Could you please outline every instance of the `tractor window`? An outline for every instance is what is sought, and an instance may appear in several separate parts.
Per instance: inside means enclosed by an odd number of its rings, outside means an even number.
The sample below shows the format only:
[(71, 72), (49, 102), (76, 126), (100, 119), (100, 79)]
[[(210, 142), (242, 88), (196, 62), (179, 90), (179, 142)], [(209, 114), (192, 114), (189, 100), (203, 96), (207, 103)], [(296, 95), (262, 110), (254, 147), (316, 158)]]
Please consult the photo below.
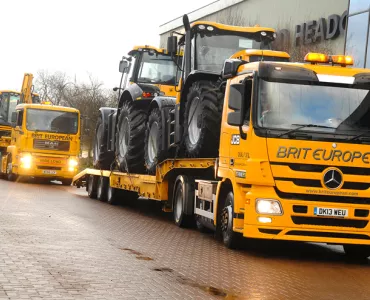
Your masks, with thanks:
[(15, 94), (11, 93), (9, 96), (9, 104), (8, 119), (8, 123), (11, 123), (12, 113), (16, 111), (16, 107), (18, 104), (20, 97), (20, 95), (19, 94)]
[(8, 93), (4, 93), (0, 95), (0, 120), (4, 122), (7, 122), (7, 117), (8, 105), (9, 95)]
[(142, 58), (138, 75), (137, 81), (141, 83), (157, 84), (174, 85), (176, 84), (176, 77), (177, 67), (175, 63), (170, 56), (156, 53), (150, 54), (148, 52), (144, 52)]
[(270, 47), (268, 43), (262, 43), (258, 40), (261, 36), (250, 34), (241, 36), (234, 34), (215, 34), (213, 35), (201, 33), (196, 36), (195, 47), (195, 60), (196, 64), (195, 68), (198, 70), (220, 73), (222, 69), (224, 61), (239, 51), (247, 49), (264, 49)]

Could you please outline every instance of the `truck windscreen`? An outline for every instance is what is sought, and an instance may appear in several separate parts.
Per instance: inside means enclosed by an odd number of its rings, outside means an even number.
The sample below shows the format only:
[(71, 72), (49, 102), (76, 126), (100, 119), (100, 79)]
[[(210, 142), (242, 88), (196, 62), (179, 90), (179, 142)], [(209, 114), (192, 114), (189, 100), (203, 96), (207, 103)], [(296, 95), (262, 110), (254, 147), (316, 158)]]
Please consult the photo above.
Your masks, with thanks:
[(39, 131), (59, 133), (70, 134), (76, 134), (78, 131), (78, 114), (73, 112), (57, 111), (53, 110), (39, 109), (28, 108), (26, 115), (26, 126), (27, 130), (34, 131)]
[(149, 52), (144, 52), (143, 55), (138, 72), (138, 76), (137, 80), (139, 83), (160, 84), (171, 85), (175, 85), (177, 68), (176, 64), (174, 62), (170, 56), (156, 53), (150, 55)]
[[(370, 130), (370, 97), (369, 90), (336, 86), (320, 85), (306, 85), (276, 82), (272, 82), (260, 80), (259, 85), (257, 107), (257, 124), (261, 127), (277, 129), (285, 129), (290, 130), (309, 123), (311, 127), (304, 129), (314, 132), (320, 132), (346, 134), (347, 131)], [(318, 127), (312, 126), (313, 125), (318, 125)]]
[(217, 73), (221, 73), (222, 68), (225, 60), (229, 58), (234, 54), (239, 51), (247, 49), (269, 49), (270, 45), (254, 40), (261, 35), (252, 34), (244, 35), (243, 36), (227, 34), (220, 34), (214, 35), (198, 34), (195, 38), (195, 55), (191, 58), (195, 58), (195, 69)]

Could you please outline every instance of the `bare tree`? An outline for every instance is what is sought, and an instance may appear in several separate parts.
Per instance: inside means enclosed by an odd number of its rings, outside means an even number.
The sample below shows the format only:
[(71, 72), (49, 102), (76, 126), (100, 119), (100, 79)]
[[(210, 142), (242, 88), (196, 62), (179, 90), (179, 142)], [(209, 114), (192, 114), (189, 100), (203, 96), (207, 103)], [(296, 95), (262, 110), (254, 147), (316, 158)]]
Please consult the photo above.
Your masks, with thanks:
[(68, 85), (72, 84), (73, 85), (74, 83), (70, 81), (68, 77), (65, 73), (61, 72), (57, 72), (50, 74), (45, 70), (39, 70), (35, 82), (36, 89), (40, 94), (40, 98), (45, 101), (50, 101), (56, 105), (65, 105), (66, 100), (65, 97), (66, 89), (69, 89)]

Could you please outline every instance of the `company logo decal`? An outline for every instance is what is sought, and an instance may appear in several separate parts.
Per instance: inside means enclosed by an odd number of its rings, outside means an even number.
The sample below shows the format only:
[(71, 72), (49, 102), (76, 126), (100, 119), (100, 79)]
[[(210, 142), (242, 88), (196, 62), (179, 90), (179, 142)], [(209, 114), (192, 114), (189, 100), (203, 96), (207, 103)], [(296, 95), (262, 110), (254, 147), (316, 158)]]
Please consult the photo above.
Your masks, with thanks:
[(311, 158), (318, 161), (322, 161), (347, 162), (355, 163), (361, 161), (365, 164), (370, 164), (370, 152), (350, 151), (343, 151), (335, 149), (324, 149), (320, 148), (316, 149), (308, 148), (304, 148), (290, 147), (280, 146), (277, 151), (276, 156), (278, 158), (284, 158), (302, 159)]
[(340, 188), (343, 184), (343, 178), (342, 174), (339, 170), (335, 169), (329, 169), (324, 172), (324, 173), (322, 182), (324, 187), (328, 188), (329, 189), (336, 189)]

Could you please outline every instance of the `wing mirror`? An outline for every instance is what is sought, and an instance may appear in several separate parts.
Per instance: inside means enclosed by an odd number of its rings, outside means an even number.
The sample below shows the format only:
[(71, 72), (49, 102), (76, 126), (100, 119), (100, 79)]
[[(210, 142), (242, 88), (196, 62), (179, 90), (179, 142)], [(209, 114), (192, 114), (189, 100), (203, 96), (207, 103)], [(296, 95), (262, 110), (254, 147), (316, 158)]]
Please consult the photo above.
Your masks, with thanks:
[(230, 84), (230, 89), (228, 107), (234, 111), (228, 113), (227, 123), (230, 125), (235, 126), (242, 126), (244, 122), (245, 104), (244, 98), (245, 86), (244, 84), (232, 84), (231, 86)]
[(168, 36), (167, 43), (167, 50), (168, 54), (176, 54), (177, 50), (178, 40), (177, 41), (177, 36), (170, 36), (169, 38)]
[(236, 76), (238, 68), (242, 65), (246, 63), (247, 62), (242, 60), (236, 59), (226, 59), (223, 66), (222, 75), (223, 79), (227, 79)]
[(128, 73), (129, 69), (129, 62), (126, 60), (121, 60), (119, 64), (119, 72), (122, 73)]

